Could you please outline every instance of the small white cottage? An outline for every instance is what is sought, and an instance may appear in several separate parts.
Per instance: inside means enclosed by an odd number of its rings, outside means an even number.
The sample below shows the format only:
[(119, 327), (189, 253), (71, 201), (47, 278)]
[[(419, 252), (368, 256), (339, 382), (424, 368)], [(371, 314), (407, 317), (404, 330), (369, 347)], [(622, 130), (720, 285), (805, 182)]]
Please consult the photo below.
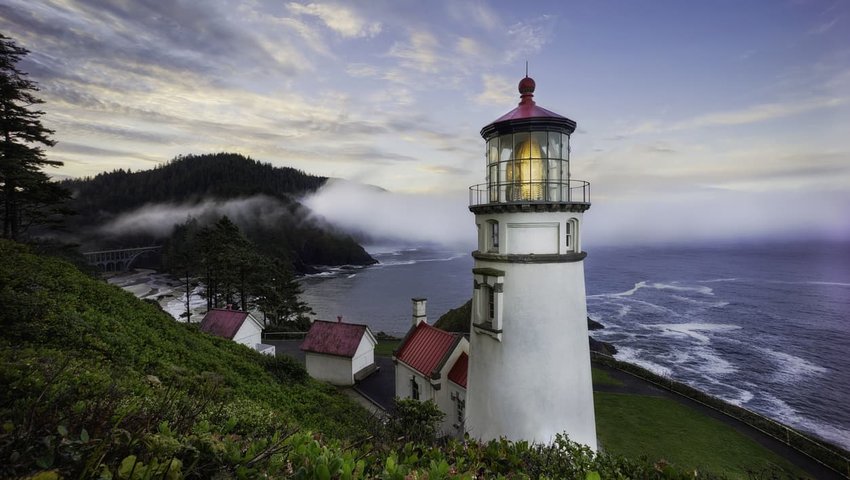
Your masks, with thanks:
[(462, 436), (464, 432), (465, 407), (469, 342), (463, 335), (447, 332), (427, 324), (424, 299), (413, 299), (414, 308), (413, 325), (394, 354), (395, 372), (395, 395), (400, 398), (411, 398), (422, 401), (433, 400), (445, 415), (439, 430), (445, 435)]
[(368, 326), (360, 324), (342, 323), (341, 319), (337, 322), (331, 322), (318, 320), (314, 321), (300, 348), (305, 354), (307, 371), (314, 378), (337, 385), (350, 386), (377, 370), (374, 359), (374, 349), (377, 341)]
[(231, 340), (268, 355), (275, 355), (275, 346), (262, 344), (262, 336), (263, 326), (249, 312), (227, 309), (211, 309), (206, 314), (200, 324), (200, 330), (210, 334)]

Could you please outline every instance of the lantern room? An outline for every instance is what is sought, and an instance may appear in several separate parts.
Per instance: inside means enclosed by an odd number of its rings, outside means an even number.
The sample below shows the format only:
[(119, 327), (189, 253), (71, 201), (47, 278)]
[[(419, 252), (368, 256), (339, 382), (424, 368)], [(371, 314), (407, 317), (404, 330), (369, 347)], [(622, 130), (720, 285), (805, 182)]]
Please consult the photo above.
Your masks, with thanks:
[[(537, 105), (533, 99), (535, 88), (535, 81), (527, 76), (519, 82), (520, 102), (516, 108), (483, 128), (480, 133), (486, 142), (485, 158), (487, 166), (486, 183), (470, 187), (470, 208), (474, 213), (484, 206), (495, 207), (502, 205), (548, 205), (548, 209), (557, 206), (589, 204), (589, 182), (571, 179), (570, 164), (570, 137), (576, 127), (576, 122)], [(577, 208), (582, 211), (587, 208)]]

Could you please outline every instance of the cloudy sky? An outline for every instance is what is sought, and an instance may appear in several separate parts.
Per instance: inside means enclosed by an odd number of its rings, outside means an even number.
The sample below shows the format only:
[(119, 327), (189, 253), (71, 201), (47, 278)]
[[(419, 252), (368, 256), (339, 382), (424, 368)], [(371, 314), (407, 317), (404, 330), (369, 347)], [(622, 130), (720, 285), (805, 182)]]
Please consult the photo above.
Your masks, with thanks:
[(57, 175), (84, 176), (118, 168), (147, 169), (181, 154), (231, 151), (316, 174), (380, 185), (426, 210), (431, 198), (444, 214), (456, 202), (458, 224), (470, 221), (463, 205), (467, 186), (484, 181), (483, 143), (479, 129), (515, 106), (526, 59), (537, 84), (537, 103), (579, 122), (573, 141), (573, 175), (592, 182), (594, 206), (589, 213), (587, 235), (602, 242), (799, 236), (850, 239), (850, 3), (841, 0), (717, 2), (550, 1), (520, 2), (375, 0), (367, 2), (92, 0), (0, 0), (0, 31), (33, 52), (21, 66), (41, 86), (47, 125), (57, 131), (49, 157), (66, 162)]

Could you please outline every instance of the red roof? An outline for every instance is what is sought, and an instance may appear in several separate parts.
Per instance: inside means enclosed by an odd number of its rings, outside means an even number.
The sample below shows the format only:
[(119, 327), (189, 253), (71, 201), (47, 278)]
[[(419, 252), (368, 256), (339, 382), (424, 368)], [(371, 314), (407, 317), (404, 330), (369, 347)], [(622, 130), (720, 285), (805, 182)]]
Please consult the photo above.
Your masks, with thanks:
[(201, 331), (232, 340), (248, 316), (248, 312), (226, 309), (211, 309), (205, 315), (200, 325)]
[(535, 86), (533, 79), (526, 77), (519, 82), (519, 89), (521, 100), (518, 106), (481, 129), (481, 136), (489, 140), (492, 136), (523, 131), (528, 131), (533, 126), (555, 127), (555, 131), (562, 131), (566, 133), (571, 133), (575, 131), (576, 125), (575, 121), (536, 105), (533, 99)]
[(356, 352), (363, 336), (367, 329), (366, 325), (315, 320), (299, 349), (304, 351), (352, 358)]
[(536, 105), (536, 104), (530, 97), (533, 95), (522, 95), (524, 97), (517, 107), (512, 110), (491, 123), (497, 123), (509, 120), (514, 120), (530, 118), (558, 118), (563, 119), (563, 116)]
[(396, 358), (428, 378), (434, 372), (439, 370), (447, 359), (448, 355), (460, 339), (460, 335), (443, 331), (430, 325), (425, 322), (421, 322), (409, 332), (403, 343), (396, 352)]
[(554, 118), (565, 119), (565, 117), (541, 107), (537, 106), (533, 98), (533, 93), (535, 89), (535, 82), (529, 77), (525, 77), (520, 82), (519, 87), (519, 91), (521, 95), (521, 101), (517, 107), (491, 123), (497, 123), (510, 120), (515, 120), (531, 118)]
[(448, 375), (449, 380), (465, 388), (467, 387), (468, 358), (467, 352), (463, 352), (456, 361)]

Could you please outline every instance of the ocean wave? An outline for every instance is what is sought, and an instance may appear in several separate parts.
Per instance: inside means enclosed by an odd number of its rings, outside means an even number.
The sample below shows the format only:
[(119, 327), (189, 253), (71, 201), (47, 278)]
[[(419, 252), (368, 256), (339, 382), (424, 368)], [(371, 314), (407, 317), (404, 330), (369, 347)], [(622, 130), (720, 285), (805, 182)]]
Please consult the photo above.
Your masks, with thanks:
[(451, 261), (462, 257), (466, 255), (465, 253), (459, 253), (448, 257), (429, 258), (421, 259), (394, 260), (386, 261), (382, 261), (378, 264), (372, 266), (372, 268), (391, 267), (395, 266), (412, 265), (420, 263), (435, 262), (442, 262)]
[(697, 370), (710, 376), (713, 378), (728, 375), (737, 372), (739, 369), (730, 362), (719, 355), (715, 350), (709, 348), (701, 347), (694, 350), (693, 354), (702, 360), (697, 366)]
[[(710, 393), (727, 402), (738, 406), (742, 406), (755, 398), (755, 394), (751, 391), (737, 386), (728, 384), (713, 378), (707, 378), (710, 384), (717, 387), (723, 391)], [(698, 389), (700, 385), (693, 385)], [(749, 387), (755, 387), (754, 385), (750, 384)]]
[(672, 298), (683, 302), (695, 305), (702, 306), (709, 308), (721, 308), (730, 304), (726, 301), (717, 301), (715, 302), (703, 301), (677, 295), (673, 295)]
[(709, 336), (699, 332), (726, 332), (741, 329), (742, 327), (738, 325), (730, 324), (696, 323), (683, 323), (679, 324), (650, 324), (645, 326), (660, 329), (662, 335), (677, 337), (689, 337), (704, 343), (708, 343), (712, 340)]
[(649, 370), (656, 374), (668, 377), (671, 376), (672, 370), (669, 368), (659, 364), (650, 361), (640, 357), (640, 351), (634, 348), (628, 347), (618, 347), (618, 352), (614, 355), (615, 359), (640, 366)]
[(850, 283), (839, 282), (817, 281), (793, 281), (771, 280), (766, 280), (767, 283), (783, 284), (790, 285), (812, 285), (829, 286), (850, 287)]
[(709, 287), (705, 286), (687, 286), (679, 285), (677, 281), (669, 284), (663, 283), (655, 283), (651, 284), (651, 288), (659, 290), (668, 290), (681, 291), (694, 292), (699, 293), (705, 295), (714, 295), (713, 289)]
[(778, 369), (773, 375), (773, 380), (786, 384), (795, 383), (806, 377), (814, 375), (819, 375), (827, 372), (826, 368), (800, 357), (784, 352), (774, 350), (764, 347), (755, 347), (755, 349), (773, 359)]
[(803, 415), (783, 400), (769, 393), (762, 391), (759, 395), (759, 399), (765, 401), (767, 405), (763, 413), (785, 424), (814, 435), (836, 444), (846, 449), (850, 449), (850, 430), (835, 426), (835, 425), (819, 419), (810, 418)]
[(733, 277), (729, 278), (721, 278), (705, 280), (700, 280), (696, 282), (698, 283), (710, 283), (731, 282), (735, 282), (740, 280), (740, 279), (736, 277)]

